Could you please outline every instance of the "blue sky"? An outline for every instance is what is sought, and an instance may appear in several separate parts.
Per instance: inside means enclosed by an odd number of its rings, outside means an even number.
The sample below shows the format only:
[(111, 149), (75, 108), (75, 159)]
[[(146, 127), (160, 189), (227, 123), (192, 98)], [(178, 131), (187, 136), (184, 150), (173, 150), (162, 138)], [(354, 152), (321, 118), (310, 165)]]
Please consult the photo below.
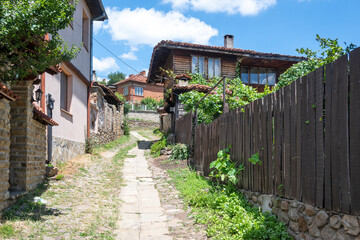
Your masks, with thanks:
[[(121, 59), (137, 71), (148, 70), (153, 48), (160, 40), (170, 40), (218, 46), (223, 46), (223, 35), (228, 34), (234, 35), (234, 47), (262, 52), (268, 52), (292, 55), (298, 55), (295, 48), (306, 47), (313, 49), (319, 49), (315, 38), (318, 33), (321, 37), (338, 38), (340, 42), (354, 43), (360, 47), (360, 0), (354, 0), (102, 0), (110, 19), (102, 23), (95, 23), (94, 28), (94, 37), (109, 49), (116, 56)], [(130, 68), (94, 41), (94, 69), (101, 78), (105, 78), (109, 72), (119, 71), (128, 75), (137, 73)]]

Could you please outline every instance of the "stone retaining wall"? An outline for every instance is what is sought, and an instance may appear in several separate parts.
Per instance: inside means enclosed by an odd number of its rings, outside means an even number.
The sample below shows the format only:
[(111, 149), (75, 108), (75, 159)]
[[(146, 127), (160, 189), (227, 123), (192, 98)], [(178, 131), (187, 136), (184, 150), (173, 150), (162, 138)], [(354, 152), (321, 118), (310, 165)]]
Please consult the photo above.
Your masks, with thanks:
[(250, 192), (251, 191), (239, 190), (246, 195), (249, 201), (257, 206), (261, 206), (263, 210), (270, 211), (278, 217), (280, 221), (284, 222), (289, 227), (288, 231), (290, 235), (294, 236), (295, 239), (301, 239), (312, 240), (316, 239), (333, 240), (339, 239), (340, 240), (360, 240), (360, 224), (359, 226), (360, 217), (335, 212), (317, 208), (307, 204), (298, 201), (281, 198), (276, 196)]
[(74, 141), (57, 137), (53, 137), (52, 144), (52, 161), (54, 165), (68, 161), (71, 159), (76, 157), (85, 153), (85, 143), (79, 142)]
[(160, 128), (160, 123), (150, 122), (135, 120), (131, 119), (127, 119), (128, 125), (129, 123), (130, 128), (134, 128), (138, 129), (145, 128)]
[(160, 123), (160, 118), (158, 113), (154, 111), (136, 111), (130, 110), (127, 115), (127, 118), (136, 120), (140, 120), (150, 122)]

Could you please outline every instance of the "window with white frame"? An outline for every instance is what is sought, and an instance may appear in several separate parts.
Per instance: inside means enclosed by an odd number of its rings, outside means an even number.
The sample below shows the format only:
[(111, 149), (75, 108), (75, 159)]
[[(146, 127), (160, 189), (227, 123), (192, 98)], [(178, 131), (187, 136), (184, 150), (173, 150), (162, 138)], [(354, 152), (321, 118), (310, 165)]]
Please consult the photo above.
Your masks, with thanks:
[(126, 96), (128, 95), (128, 87), (124, 87), (123, 90), (123, 95)]
[(213, 58), (209, 58), (208, 61), (208, 76), (209, 78), (216, 77), (220, 77), (220, 59)]
[(143, 96), (143, 88), (141, 87), (135, 87), (135, 95), (139, 96)]
[(204, 57), (198, 56), (192, 56), (192, 65), (191, 72), (194, 73), (198, 73), (202, 75), (203, 75), (205, 71), (204, 66)]
[(63, 70), (60, 74), (60, 94), (61, 92), (60, 99), (60, 105), (61, 109), (62, 109), (69, 112), (70, 111), (71, 95), (71, 75), (66, 74)]
[(254, 67), (241, 67), (241, 81), (246, 84), (270, 85), (271, 86), (275, 85), (276, 81), (276, 70), (272, 68)]

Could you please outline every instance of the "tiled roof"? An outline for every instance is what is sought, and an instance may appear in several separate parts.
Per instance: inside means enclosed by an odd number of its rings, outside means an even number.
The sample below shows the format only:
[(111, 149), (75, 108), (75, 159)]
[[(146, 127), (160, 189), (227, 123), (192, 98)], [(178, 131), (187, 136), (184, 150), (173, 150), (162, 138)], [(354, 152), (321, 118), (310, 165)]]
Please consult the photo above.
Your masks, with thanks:
[(182, 75), (176, 75), (175, 78), (178, 79), (186, 79), (190, 80), (193, 78), (191, 76), (184, 74), (180, 74)]
[(125, 103), (121, 101), (116, 95), (113, 90), (112, 90), (108, 87), (101, 84), (97, 82), (94, 82), (93, 85), (101, 87), (105, 94), (106, 94), (105, 99), (108, 103), (117, 105), (118, 104), (122, 104)]
[(172, 92), (179, 92), (184, 93), (182, 92), (187, 92), (195, 90), (199, 92), (203, 92), (206, 93), (210, 91), (211, 87), (210, 87), (206, 85), (194, 84), (190, 84), (192, 85), (182, 86), (178, 85), (174, 85), (172, 88)]
[(5, 98), (10, 101), (15, 101), (19, 99), (21, 98), (12, 91), (5, 85), (2, 83), (0, 83), (0, 99)]
[(131, 81), (139, 82), (144, 83), (146, 83), (147, 78), (146, 73), (147, 72), (143, 71), (138, 74), (134, 75), (135, 74), (131, 74), (129, 77), (114, 84), (111, 85), (117, 85), (125, 83)]
[(46, 125), (55, 126), (57, 126), (60, 125), (51, 118), (47, 115), (45, 113), (43, 109), (35, 104), (34, 102), (33, 105), (34, 105), (33, 112), (34, 114), (33, 118), (38, 121)]
[[(146, 71), (143, 71), (138, 74), (134, 75), (135, 74), (131, 74), (129, 77), (114, 84), (111, 85), (117, 85), (126, 83), (131, 81), (141, 83), (148, 84), (147, 81)], [(162, 84), (156, 84), (154, 85), (162, 86)]]
[(159, 47), (169, 47), (173, 46), (176, 47), (194, 48), (198, 50), (200, 49), (207, 50), (217, 50), (226, 53), (248, 54), (255, 55), (267, 56), (276, 57), (285, 57), (298, 59), (302, 60), (306, 58), (296, 56), (286, 55), (271, 53), (264, 53), (251, 50), (247, 50), (236, 48), (228, 48), (216, 46), (212, 46), (196, 44), (179, 42), (175, 42), (170, 40), (164, 40), (160, 42), (154, 47), (154, 51)]

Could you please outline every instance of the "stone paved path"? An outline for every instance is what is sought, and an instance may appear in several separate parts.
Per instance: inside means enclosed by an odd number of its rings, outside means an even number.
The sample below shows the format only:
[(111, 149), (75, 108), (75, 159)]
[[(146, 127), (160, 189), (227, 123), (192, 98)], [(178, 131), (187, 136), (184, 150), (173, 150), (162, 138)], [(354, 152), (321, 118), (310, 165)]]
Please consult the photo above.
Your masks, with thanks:
[[(161, 205), (158, 191), (155, 188), (155, 183), (152, 177), (152, 173), (149, 169), (149, 166), (144, 154), (145, 149), (140, 149), (143, 144), (139, 144), (140, 148), (138, 147), (131, 150), (128, 154), (131, 155), (136, 155), (136, 157), (124, 159), (123, 176), (126, 186), (123, 186), (120, 194), (120, 198), (123, 202), (120, 209), (121, 219), (118, 224), (119, 227), (117, 239), (126, 240), (141, 240), (148, 240), (152, 239), (157, 240), (162, 240), (173, 239), (169, 235), (166, 216), (164, 214), (164, 210)], [(148, 140), (135, 132), (131, 132), (132, 135), (136, 137), (141, 141), (145, 141)]]

